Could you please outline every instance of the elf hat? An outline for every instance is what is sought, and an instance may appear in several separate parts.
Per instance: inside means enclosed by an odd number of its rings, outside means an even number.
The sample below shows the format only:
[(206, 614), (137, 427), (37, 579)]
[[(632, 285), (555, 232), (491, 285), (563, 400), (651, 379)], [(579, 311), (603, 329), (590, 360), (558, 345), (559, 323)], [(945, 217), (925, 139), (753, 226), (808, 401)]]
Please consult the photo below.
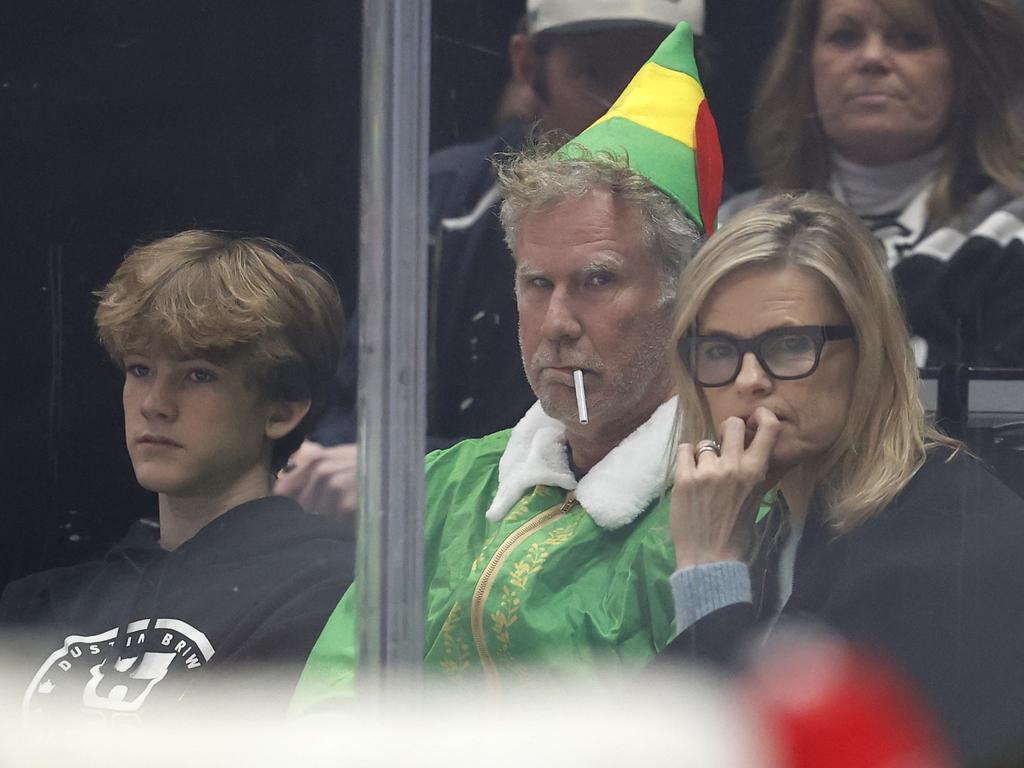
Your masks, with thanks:
[(715, 123), (704, 95), (693, 55), (693, 36), (689, 25), (684, 22), (678, 24), (634, 77), (606, 114), (558, 151), (559, 156), (569, 158), (601, 151), (627, 157), (630, 168), (646, 178), (681, 206), (694, 223), (707, 234), (713, 233), (722, 191), (723, 164)]

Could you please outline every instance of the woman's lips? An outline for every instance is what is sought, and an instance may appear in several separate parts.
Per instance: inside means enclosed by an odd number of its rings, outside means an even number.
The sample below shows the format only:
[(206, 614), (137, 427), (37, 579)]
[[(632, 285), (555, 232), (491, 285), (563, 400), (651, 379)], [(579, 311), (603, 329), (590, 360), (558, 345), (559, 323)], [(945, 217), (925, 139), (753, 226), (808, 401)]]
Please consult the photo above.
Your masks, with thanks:
[(869, 104), (883, 104), (900, 100), (900, 96), (893, 93), (881, 91), (866, 91), (852, 94), (848, 97), (848, 101), (856, 103)]

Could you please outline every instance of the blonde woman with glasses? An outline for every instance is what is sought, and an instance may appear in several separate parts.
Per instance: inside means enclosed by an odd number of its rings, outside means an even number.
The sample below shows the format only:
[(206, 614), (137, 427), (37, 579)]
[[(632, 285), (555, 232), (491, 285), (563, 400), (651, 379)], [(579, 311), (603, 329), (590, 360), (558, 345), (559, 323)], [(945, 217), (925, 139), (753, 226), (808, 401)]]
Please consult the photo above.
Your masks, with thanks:
[[(675, 331), (682, 442), (678, 447), (670, 519), (678, 570), (671, 576), (679, 635), (667, 651), (669, 655), (732, 660), (741, 644), (796, 617), (809, 618), (891, 659), (929, 701), (964, 758), (989, 757), (1008, 744), (1024, 745), (1021, 713), (1024, 709), (1024, 580), (1018, 562), (1024, 539), (1024, 501), (996, 479), (959, 444), (928, 427), (918, 395), (918, 378), (905, 321), (878, 243), (857, 217), (825, 194), (773, 196), (736, 217), (710, 239), (683, 273)], [(771, 514), (756, 522), (761, 501), (772, 488), (777, 491)]]

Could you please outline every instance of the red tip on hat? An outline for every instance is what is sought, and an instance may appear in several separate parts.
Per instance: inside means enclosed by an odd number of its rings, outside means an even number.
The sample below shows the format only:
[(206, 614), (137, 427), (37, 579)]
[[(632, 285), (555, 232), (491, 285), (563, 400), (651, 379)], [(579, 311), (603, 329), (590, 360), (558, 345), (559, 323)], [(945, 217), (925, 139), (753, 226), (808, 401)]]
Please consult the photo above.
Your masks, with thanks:
[(706, 99), (699, 104), (695, 125), (695, 152), (699, 210), (707, 235), (713, 234), (723, 190), (723, 160), (716, 125)]

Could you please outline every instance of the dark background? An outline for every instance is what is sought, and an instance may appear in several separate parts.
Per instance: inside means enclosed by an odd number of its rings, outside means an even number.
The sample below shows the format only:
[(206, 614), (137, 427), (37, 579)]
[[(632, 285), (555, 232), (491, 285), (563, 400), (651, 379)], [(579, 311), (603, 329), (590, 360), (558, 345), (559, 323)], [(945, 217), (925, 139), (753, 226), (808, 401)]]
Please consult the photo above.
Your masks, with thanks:
[[(3, 500), (0, 504), (0, 584), (25, 572), (95, 556), (140, 515), (155, 514), (155, 497), (137, 488), (123, 443), (119, 376), (93, 339), (91, 292), (105, 283), (130, 245), (192, 226), (267, 234), (288, 241), (334, 274), (349, 314), (355, 311), (357, 272), (361, 4), (356, 0), (96, 0), (85, 2), (2, 2), (0, 10), (0, 230), (3, 234)], [(431, 148), (486, 135), (506, 71), (505, 42), (524, 6), (523, 0), (433, 0)], [(718, 55), (706, 88), (720, 127), (729, 180), (739, 190), (751, 185), (741, 154), (751, 82), (770, 38), (776, 0), (709, 0), (707, 32), (717, 40)]]

